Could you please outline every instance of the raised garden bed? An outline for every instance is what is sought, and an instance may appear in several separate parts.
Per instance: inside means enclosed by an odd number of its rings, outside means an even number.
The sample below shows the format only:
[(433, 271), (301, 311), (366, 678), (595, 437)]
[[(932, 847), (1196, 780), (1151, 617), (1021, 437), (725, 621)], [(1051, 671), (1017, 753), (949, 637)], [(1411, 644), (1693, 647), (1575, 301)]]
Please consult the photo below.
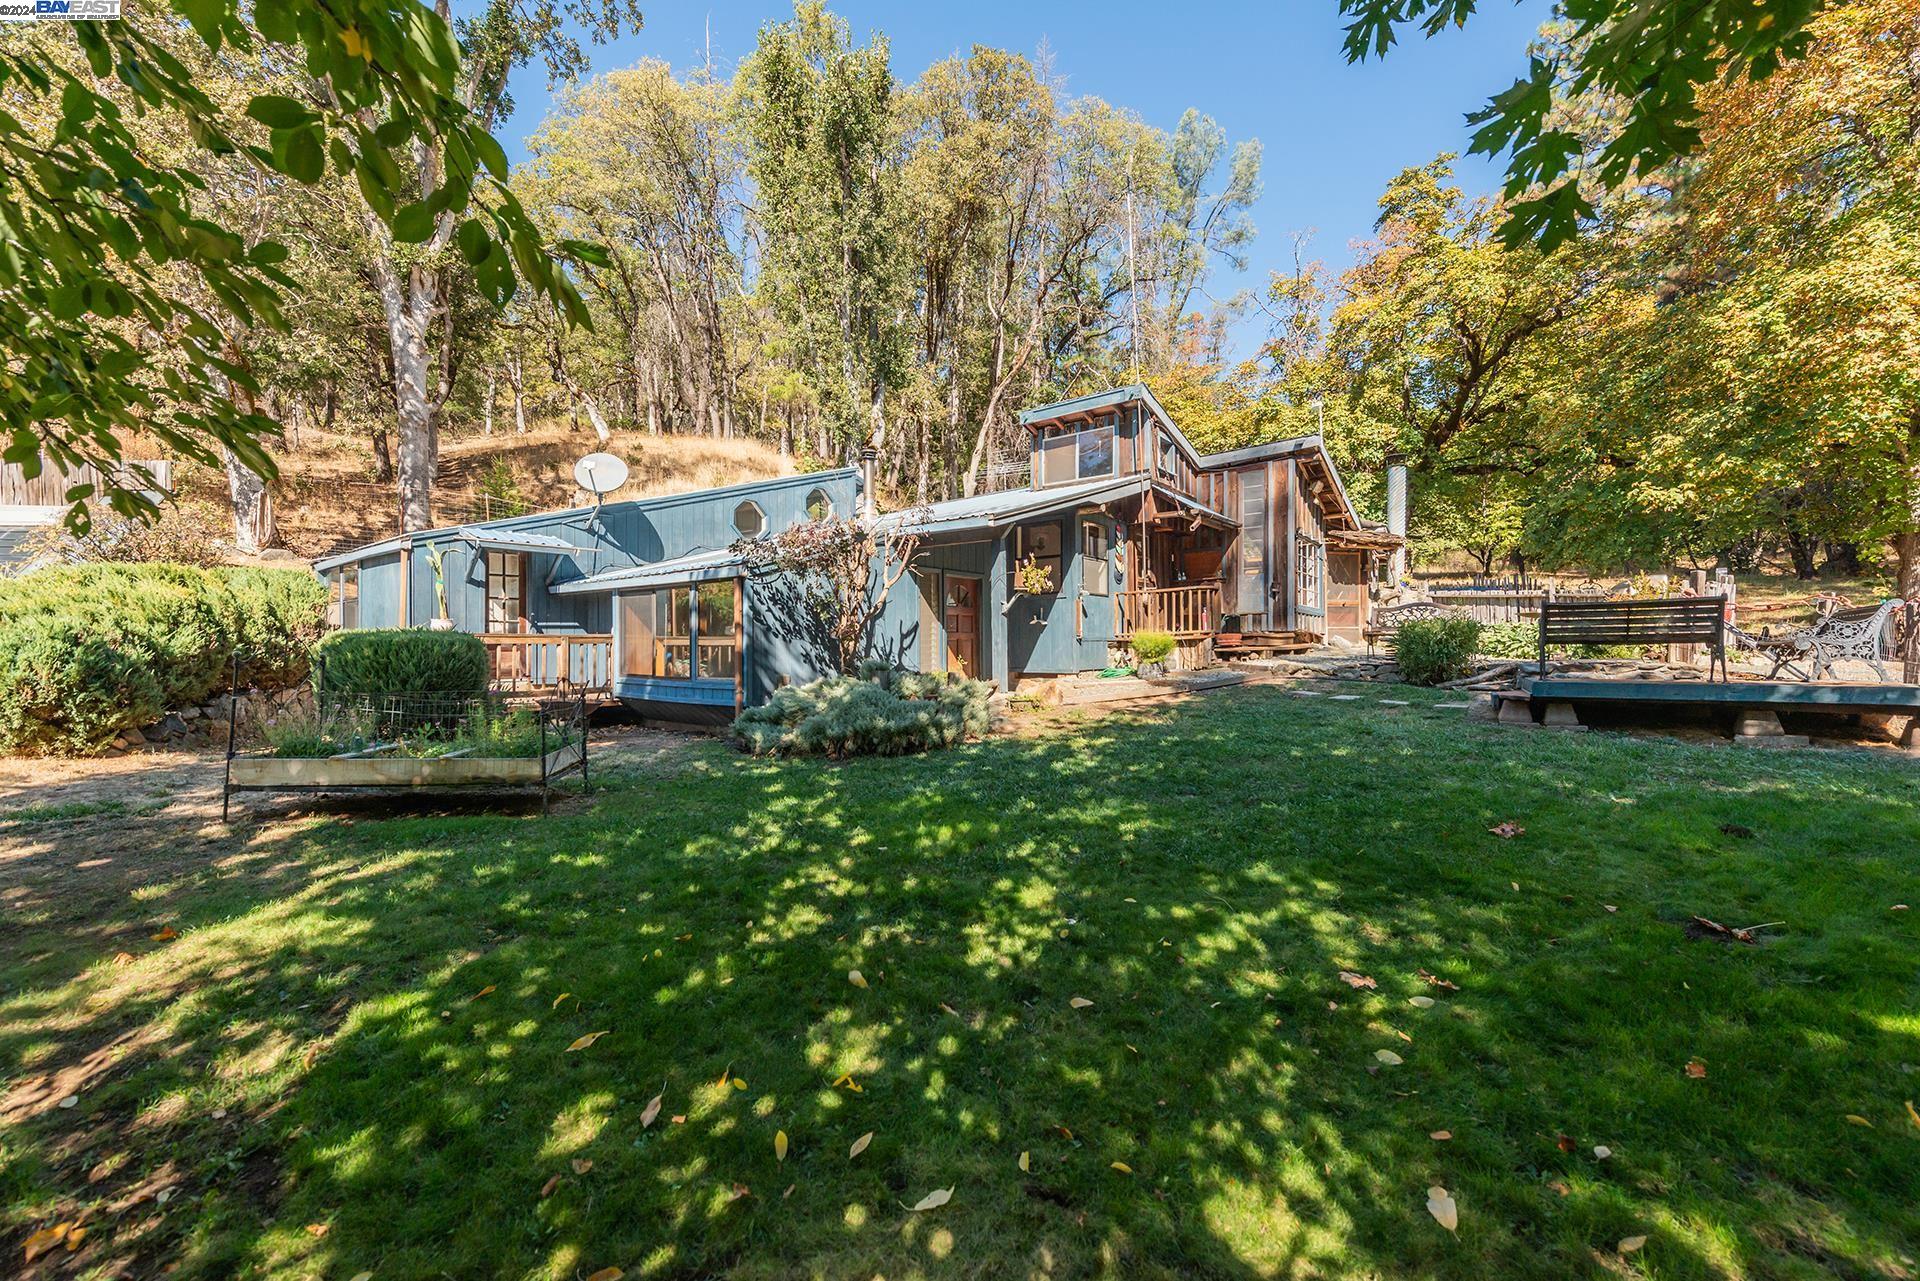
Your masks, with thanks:
[(229, 741), (223, 790), (223, 820), (228, 814), (231, 794), (244, 791), (400, 791), (444, 788), (457, 789), (540, 790), (544, 812), (553, 781), (576, 770), (588, 780), (586, 737), (588, 709), (584, 696), (509, 709), (499, 696), (327, 695), (310, 718), (267, 727), (268, 745), (252, 752), (238, 752)]

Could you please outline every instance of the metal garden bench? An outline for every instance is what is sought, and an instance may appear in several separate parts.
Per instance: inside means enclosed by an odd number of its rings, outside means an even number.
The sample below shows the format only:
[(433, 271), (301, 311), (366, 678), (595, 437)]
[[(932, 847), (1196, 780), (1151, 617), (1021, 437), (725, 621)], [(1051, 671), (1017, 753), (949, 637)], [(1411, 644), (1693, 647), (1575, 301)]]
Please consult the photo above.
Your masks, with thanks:
[(1386, 607), (1376, 612), (1371, 622), (1363, 632), (1370, 654), (1381, 640), (1391, 640), (1402, 624), (1410, 621), (1463, 616), (1463, 611), (1429, 601), (1413, 601)]

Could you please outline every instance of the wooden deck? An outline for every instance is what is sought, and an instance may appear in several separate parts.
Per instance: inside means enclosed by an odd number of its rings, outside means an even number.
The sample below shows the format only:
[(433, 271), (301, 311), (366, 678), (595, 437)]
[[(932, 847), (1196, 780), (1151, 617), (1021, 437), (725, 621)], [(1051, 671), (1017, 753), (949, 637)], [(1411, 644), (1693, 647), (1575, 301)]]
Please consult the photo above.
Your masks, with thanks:
[(1550, 703), (1592, 703), (1631, 706), (1682, 706), (1839, 714), (1870, 712), (1897, 714), (1920, 713), (1920, 685), (1749, 681), (1656, 681), (1543, 678), (1526, 685), (1529, 701), (1537, 707)]
[(478, 636), (488, 651), (490, 687), (511, 697), (536, 698), (586, 696), (590, 704), (613, 702), (610, 634), (483, 633)]
[(1307, 652), (1320, 647), (1319, 638), (1307, 637), (1292, 631), (1273, 632), (1247, 632), (1215, 636), (1215, 653), (1223, 659), (1281, 655)]

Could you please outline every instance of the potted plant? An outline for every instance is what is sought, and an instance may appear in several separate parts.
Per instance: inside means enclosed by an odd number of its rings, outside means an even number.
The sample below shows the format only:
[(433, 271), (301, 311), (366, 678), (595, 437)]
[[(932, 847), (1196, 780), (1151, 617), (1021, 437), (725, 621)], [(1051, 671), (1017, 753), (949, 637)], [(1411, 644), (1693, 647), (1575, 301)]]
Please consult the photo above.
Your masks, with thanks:
[(1002, 612), (1007, 614), (1021, 595), (1043, 595), (1053, 592), (1055, 588), (1050, 570), (1040, 562), (1036, 556), (1031, 555), (1017, 563), (1012, 572), (1012, 590)]
[(1165, 664), (1176, 648), (1176, 639), (1170, 632), (1155, 630), (1141, 630), (1134, 634), (1131, 645), (1136, 661), (1138, 675), (1144, 678), (1163, 676), (1167, 670)]
[(426, 556), (433, 574), (437, 608), (437, 616), (430, 620), (428, 626), (431, 631), (450, 631), (454, 629), (454, 624), (449, 615), (447, 601), (443, 559), (443, 553), (435, 543), (429, 542), (426, 548)]

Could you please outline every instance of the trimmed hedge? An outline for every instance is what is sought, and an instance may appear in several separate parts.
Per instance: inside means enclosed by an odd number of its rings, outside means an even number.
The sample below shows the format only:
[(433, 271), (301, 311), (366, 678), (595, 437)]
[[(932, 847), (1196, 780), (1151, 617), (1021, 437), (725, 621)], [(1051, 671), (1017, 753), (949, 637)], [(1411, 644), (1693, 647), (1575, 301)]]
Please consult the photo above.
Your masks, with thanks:
[(1470, 669), (1479, 644), (1481, 623), (1465, 616), (1411, 620), (1399, 626), (1394, 639), (1396, 663), (1401, 673), (1409, 683), (1430, 686), (1465, 675)]
[(732, 728), (741, 745), (754, 754), (850, 756), (908, 754), (957, 744), (969, 736), (984, 734), (992, 724), (988, 704), (992, 687), (983, 681), (889, 670), (874, 673), (865, 668), (861, 677), (838, 676), (778, 690), (766, 704), (741, 713)]
[(469, 696), (486, 693), (489, 675), (486, 648), (477, 637), (467, 633), (410, 628), (337, 631), (324, 637), (313, 651), (321, 692), (351, 694), (439, 694)]
[(51, 568), (0, 583), (0, 749), (9, 754), (91, 754), (105, 749), (119, 732), (151, 723), (169, 709), (199, 702), (226, 685), (235, 656), (239, 656), (243, 683), (282, 687), (304, 677), (311, 647), (321, 631), (327, 589), (304, 571), (212, 568), (160, 563), (102, 563)]

